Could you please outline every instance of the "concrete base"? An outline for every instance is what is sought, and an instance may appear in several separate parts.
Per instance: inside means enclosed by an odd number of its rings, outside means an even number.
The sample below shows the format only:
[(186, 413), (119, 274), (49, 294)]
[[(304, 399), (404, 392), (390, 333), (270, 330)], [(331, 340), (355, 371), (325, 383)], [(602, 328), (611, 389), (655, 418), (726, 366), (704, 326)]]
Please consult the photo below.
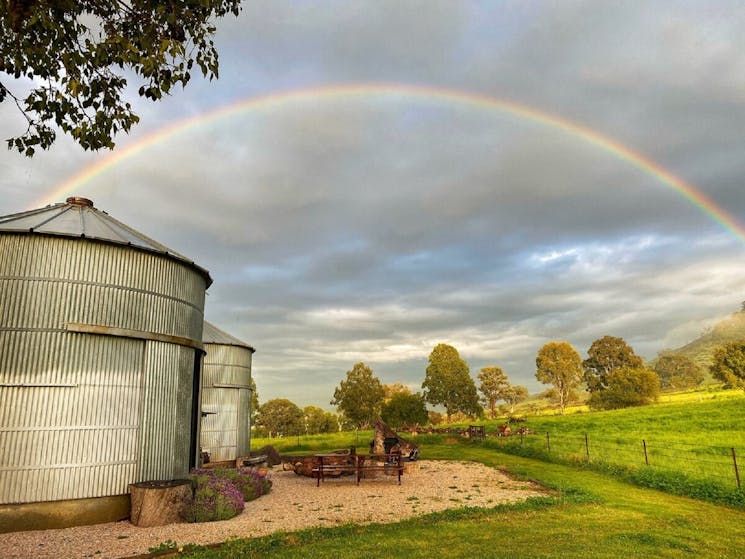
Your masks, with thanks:
[(130, 495), (124, 495), (94, 498), (33, 503), (0, 505), (0, 533), (19, 531), (39, 530), (104, 523), (127, 519), (130, 514)]

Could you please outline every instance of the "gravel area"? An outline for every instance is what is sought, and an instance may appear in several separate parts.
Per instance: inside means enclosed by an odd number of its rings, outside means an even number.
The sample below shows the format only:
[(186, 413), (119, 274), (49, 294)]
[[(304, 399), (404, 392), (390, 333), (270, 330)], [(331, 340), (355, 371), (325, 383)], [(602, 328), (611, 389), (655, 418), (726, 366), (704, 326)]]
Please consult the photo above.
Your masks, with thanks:
[(316, 526), (331, 526), (347, 523), (395, 522), (405, 518), (443, 510), (464, 507), (493, 507), (500, 503), (521, 501), (530, 496), (546, 494), (544, 488), (529, 482), (512, 480), (499, 470), (476, 463), (421, 460), (419, 464), (419, 471), (404, 475), (400, 487), (393, 476), (362, 480), (358, 487), (352, 477), (327, 480), (317, 488), (315, 480), (276, 468), (270, 474), (274, 484), (270, 493), (246, 504), (245, 512), (231, 520), (196, 524), (177, 524), (148, 528), (138, 528), (126, 521), (73, 528), (0, 534), (0, 554), (4, 559), (49, 558), (120, 558), (147, 553), (148, 549), (170, 540), (180, 544), (204, 544), (222, 542), (229, 538), (259, 536), (282, 530), (289, 531)]

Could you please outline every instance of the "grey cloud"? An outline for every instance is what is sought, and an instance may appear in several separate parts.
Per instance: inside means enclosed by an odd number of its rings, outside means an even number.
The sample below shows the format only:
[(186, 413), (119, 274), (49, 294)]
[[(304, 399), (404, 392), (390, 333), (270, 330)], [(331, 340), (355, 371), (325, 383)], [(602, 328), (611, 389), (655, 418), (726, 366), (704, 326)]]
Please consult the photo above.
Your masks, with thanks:
[[(429, 353), (437, 342), (453, 343), (470, 363), (473, 375), (484, 365), (501, 364), (513, 381), (541, 391), (534, 377), (535, 351), (552, 339), (568, 339), (583, 355), (593, 340), (605, 334), (624, 336), (644, 357), (688, 341), (702, 325), (735, 309), (743, 297), (742, 243), (674, 189), (622, 157), (570, 131), (500, 111), (403, 95), (300, 99), (198, 125), (121, 162), (80, 188), (102, 209), (209, 268), (215, 280), (207, 295), (206, 318), (256, 347), (255, 373), (262, 401), (277, 396), (327, 407), (335, 386), (356, 361), (365, 360), (384, 381), (420, 386)], [(221, 79), (211, 84), (200, 80), (156, 105), (134, 99), (143, 121), (119, 146), (136, 142), (163, 126), (250, 96), (342, 83), (381, 81), (442, 87), (510, 99), (573, 121), (628, 146), (699, 188), (743, 223), (745, 212), (742, 193), (742, 79), (745, 57), (740, 48), (745, 22), (736, 4), (596, 3), (313, 2), (247, 2), (241, 18), (220, 20)], [(108, 154), (85, 154), (64, 138), (52, 151), (28, 160), (0, 150), (3, 214), (23, 210), (72, 175)], [(0, 106), (3, 131), (9, 121), (7, 107)]]

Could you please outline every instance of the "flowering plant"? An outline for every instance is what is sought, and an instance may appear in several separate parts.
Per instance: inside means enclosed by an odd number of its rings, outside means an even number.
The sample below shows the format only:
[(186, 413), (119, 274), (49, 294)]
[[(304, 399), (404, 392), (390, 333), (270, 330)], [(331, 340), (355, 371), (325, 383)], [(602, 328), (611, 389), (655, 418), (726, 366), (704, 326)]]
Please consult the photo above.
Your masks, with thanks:
[(251, 468), (230, 469), (226, 468), (202, 468), (192, 470), (191, 475), (192, 484), (194, 489), (194, 498), (191, 510), (191, 517), (196, 522), (229, 519), (241, 513), (245, 507), (244, 502), (253, 500), (268, 492), (272, 485), (271, 480), (265, 475)]

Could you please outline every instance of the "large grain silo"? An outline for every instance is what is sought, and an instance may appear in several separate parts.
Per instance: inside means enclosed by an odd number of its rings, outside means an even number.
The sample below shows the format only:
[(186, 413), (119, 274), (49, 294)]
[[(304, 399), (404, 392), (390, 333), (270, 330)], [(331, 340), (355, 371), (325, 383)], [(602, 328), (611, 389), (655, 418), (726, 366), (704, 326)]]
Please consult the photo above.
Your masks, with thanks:
[(254, 348), (205, 321), (203, 335), (204, 349), (206, 353), (204, 357), (202, 391), (202, 414), (201, 441), (203, 450), (208, 451), (212, 462), (233, 461), (238, 457), (248, 455), (250, 447), (251, 379), (251, 367)]
[(140, 481), (177, 479), (187, 475), (198, 454), (199, 392), (205, 290), (211, 282), (208, 271), (93, 207), (92, 201), (82, 198), (67, 198), (67, 202), (0, 218), (0, 531), (101, 522), (128, 517), (128, 484)]

